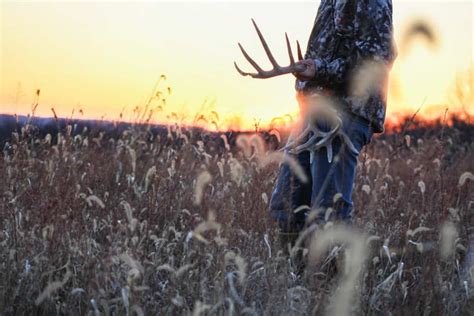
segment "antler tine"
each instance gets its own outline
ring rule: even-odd
[[[350,151],[351,151],[358,156],[359,152],[355,147],[351,140],[350,139],[344,132],[341,132],[337,134],[342,138],[344,143],[346,144]]]
[[[311,149],[316,150],[320,149],[322,147],[326,146],[331,143],[332,140],[340,127],[341,126],[337,126],[328,132],[324,132],[320,130],[315,126],[313,126],[313,136],[307,141],[299,146],[295,148],[295,152],[299,153],[300,152]],[[316,142],[316,140],[321,137],[323,138],[320,141]]]
[[[297,41],[297,45],[298,57],[299,60],[303,60],[304,58],[302,53],[301,48],[299,41]]]
[[[279,150],[283,151],[288,150],[292,151],[296,145],[302,142],[304,138],[306,138],[312,130],[310,126],[307,126],[304,131],[299,134],[296,138],[290,141],[281,149]]]
[[[290,60],[290,65],[294,65],[295,63],[293,55],[291,46],[287,33],[285,33],[286,42],[289,56]]]
[[[263,47],[271,63],[275,68],[279,68],[280,67],[273,56],[269,47],[259,28],[254,20],[253,18],[252,21]]]
[[[236,69],[239,73],[239,74],[243,76],[248,76],[252,74],[243,71],[239,68],[236,62],[234,62],[234,65]]]
[[[238,45],[242,53],[247,60],[259,73],[263,72],[263,70],[248,54],[240,43],[238,43]]]

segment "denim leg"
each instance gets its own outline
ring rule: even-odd
[[[269,208],[272,216],[279,224],[283,232],[289,232],[300,231],[305,226],[307,212],[300,212],[294,215],[293,210],[302,205],[307,205],[315,209],[319,208],[324,210],[331,206],[335,211],[331,217],[350,223],[352,219],[352,193],[357,163],[357,155],[348,150],[339,138],[335,138],[332,143],[334,159],[329,164],[326,147],[312,154],[312,160],[310,153],[306,151],[296,155],[292,155],[298,162],[311,180],[307,183],[302,183],[292,171],[288,164],[282,164],[270,202]],[[367,124],[357,120],[355,115],[344,113],[342,120],[342,129],[349,137],[357,150],[362,150],[363,146],[369,143],[372,136],[372,132]],[[324,131],[330,131],[330,126],[323,122],[318,122],[318,127]],[[341,198],[334,204],[334,195],[341,193]],[[323,211],[317,220],[323,223],[325,215]]]
[[[322,210],[317,219],[320,222],[324,222],[325,211],[328,207],[332,207],[336,212],[332,214],[331,219],[336,219],[351,223],[353,206],[352,199],[352,194],[355,177],[357,162],[357,155],[351,152],[343,143],[339,137],[333,140],[333,149],[334,159],[330,164],[328,161],[326,147],[314,153],[313,159],[311,163],[312,189],[311,205],[313,209],[318,209]],[[372,133],[368,125],[358,120],[351,114],[344,114],[342,130],[348,135],[357,150],[360,151],[371,139]],[[321,130],[329,130],[329,127],[323,122],[318,124]],[[339,193],[343,196],[334,203],[334,196]]]
[[[311,201],[311,187],[310,156],[309,152],[303,152],[296,155],[286,153],[296,159],[307,175],[308,182],[304,183],[297,177],[291,169],[288,164],[284,163],[281,166],[274,190],[271,197],[269,209],[273,218],[278,221],[280,227],[283,232],[289,232],[300,231],[303,227],[305,223],[306,215],[305,211],[294,214],[293,211],[300,206],[305,205],[309,206]]]

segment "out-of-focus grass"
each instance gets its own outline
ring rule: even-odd
[[[340,228],[320,227],[318,231],[325,244],[319,245],[317,235],[309,250],[310,264],[305,277],[299,277],[278,243],[276,226],[269,217],[267,206],[278,170],[277,164],[262,163],[269,152],[258,137],[246,139],[248,145],[240,149],[225,137],[210,137],[208,133],[173,127],[165,135],[154,135],[145,127],[134,126],[114,138],[88,132],[74,132],[73,125],[57,135],[33,138],[27,130],[14,136],[4,148],[0,162],[0,310],[3,315],[18,314],[275,314],[288,315],[325,313],[337,293],[348,295],[339,282],[351,286],[351,297],[338,296],[350,303],[349,310],[357,314],[458,314],[473,311],[474,284],[464,260],[473,237],[474,215],[472,125],[457,123],[450,127],[419,127],[406,137],[397,133],[373,140],[360,156],[354,193],[356,226],[342,242],[354,236],[363,241],[356,246],[346,243],[346,270],[337,264],[326,264],[331,257],[343,263],[344,252],[330,243],[328,254],[324,249]],[[355,258],[361,259],[362,265],[353,266]]]

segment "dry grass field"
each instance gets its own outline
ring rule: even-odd
[[[310,232],[303,253],[308,262],[305,274],[298,274],[292,260],[280,246],[276,227],[266,209],[282,156],[274,152],[277,136],[266,133],[237,136],[176,127],[169,128],[168,133],[154,134],[145,126],[136,125],[116,136],[69,126],[58,134],[40,136],[31,125],[17,131],[2,149],[0,167],[0,315],[50,315],[61,314],[84,315],[315,315],[348,313],[358,315],[469,315],[474,309],[474,268],[469,269],[468,255],[474,234],[474,146],[472,125],[455,120],[449,127],[438,124],[428,126],[415,122],[408,128],[375,138],[361,155],[354,194],[356,222],[352,229],[330,224]]]

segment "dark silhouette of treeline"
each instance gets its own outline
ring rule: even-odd
[[[14,133],[18,133],[22,140],[29,139],[41,139],[50,133],[52,144],[56,143],[58,133],[66,133],[69,127],[71,137],[78,135],[85,135],[91,138],[97,137],[103,132],[103,139],[119,139],[126,130],[133,130],[145,133],[150,141],[155,139],[159,135],[162,139],[166,139],[168,134],[168,126],[162,125],[132,123],[116,121],[50,118],[45,118],[0,114],[0,149],[3,149],[7,143],[11,142]],[[249,134],[249,132],[238,132],[234,131],[220,132],[213,132],[197,127],[183,128],[184,132],[190,141],[202,140],[215,151],[225,151],[225,142],[221,134],[225,134],[229,146],[234,148],[238,135],[245,134]],[[259,133],[268,145],[270,149],[276,149],[279,144],[277,137],[265,131]],[[185,139],[174,139],[173,144],[183,143]],[[22,130],[28,124],[28,132],[24,133]],[[282,139],[286,139],[286,135],[282,135]]]
[[[7,142],[11,142],[13,133],[32,139],[44,138],[47,134],[51,134],[52,142],[56,142],[58,132],[65,133],[69,127],[72,137],[79,134],[91,137],[96,137],[103,132],[103,139],[113,138],[118,139],[126,130],[137,129],[148,134],[151,141],[158,136],[164,137],[168,136],[168,127],[163,125],[141,124],[116,121],[75,119],[46,118],[0,114],[0,148],[2,150]],[[407,117],[399,126],[389,128],[386,133],[378,136],[382,139],[392,140],[396,138],[400,138],[400,134],[409,135],[414,138],[431,137],[449,137],[454,143],[469,145],[474,143],[474,124],[470,121],[461,119],[454,115],[447,119],[428,122],[421,119]],[[191,140],[202,140],[206,143],[210,143],[218,147],[224,147],[225,143],[221,136],[225,134],[229,145],[234,147],[237,136],[245,133],[236,131],[218,132],[212,132],[196,127],[184,129]],[[286,131],[281,133],[279,141],[275,135],[266,131],[259,131],[260,135],[266,142],[270,149],[276,149],[280,142],[285,142],[288,136]],[[28,123],[28,131],[26,135],[21,131]]]

